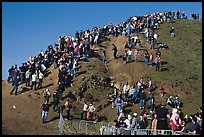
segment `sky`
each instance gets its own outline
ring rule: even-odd
[[[13,65],[17,64],[18,68],[22,63],[27,61],[30,56],[37,56],[40,50],[45,50],[49,44],[55,44],[58,40],[59,36],[64,35],[74,35],[77,31],[91,29],[94,27],[103,27],[103,25],[110,23],[117,24],[122,22],[132,16],[140,16],[145,15],[149,13],[169,11],[170,10],[175,12],[178,10],[184,11],[189,19],[191,19],[191,13],[198,13],[202,18],[202,2],[2,2],[2,80],[7,79],[8,75],[8,69]]]

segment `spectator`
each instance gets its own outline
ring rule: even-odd
[[[151,128],[153,132],[153,135],[156,135],[157,125],[157,121],[158,121],[156,113],[155,115],[154,113],[153,118],[151,125]]]
[[[181,102],[179,101],[179,97],[177,95],[174,99],[174,108],[175,108],[179,109],[181,105],[180,106]]]
[[[124,118],[125,118],[125,113],[124,115],[123,109],[120,109],[119,115],[117,120],[120,121]]]
[[[146,117],[147,116],[141,116],[140,118],[139,125],[139,129],[146,129],[148,125],[148,123]]]
[[[32,76],[32,81],[31,90],[33,90],[33,86],[34,86],[34,90],[36,90],[36,85],[37,77],[36,73],[33,73]]]
[[[173,97],[171,96],[169,96],[167,100],[167,104],[171,107],[174,108],[174,106]]]
[[[131,63],[132,59],[132,52],[131,48],[130,48],[127,53],[128,57],[128,62]]]
[[[145,103],[146,95],[143,89],[142,92],[140,95],[140,109],[144,108]]]
[[[170,33],[171,37],[175,37],[175,30],[173,26],[170,31]]]
[[[170,119],[170,123],[171,127],[173,130],[173,131],[177,131],[181,130],[181,120],[178,114],[178,110],[175,108],[173,108],[172,111],[172,115]]]
[[[127,129],[129,129],[131,128],[131,119],[132,119],[131,115],[127,115],[129,116],[124,120],[125,125],[126,123]]]
[[[59,98],[59,94],[57,90],[53,93],[53,109],[55,112],[58,108]]]
[[[102,52],[102,61],[105,65],[106,63],[106,47]]]
[[[43,105],[41,106],[42,110],[42,123],[46,123],[47,115],[48,115],[49,107],[47,102],[43,103]]]
[[[150,53],[149,60],[149,66],[152,67],[153,63],[153,58],[154,58],[152,53]]]
[[[70,112],[71,108],[72,108],[70,99],[68,97],[64,105],[65,109],[67,112],[67,118],[69,121],[70,116]]]
[[[83,112],[82,110],[81,116],[81,120],[86,120],[87,112],[88,106],[86,101],[84,101]]]
[[[44,98],[44,102],[45,102],[49,103],[49,99],[51,95],[49,91],[49,89],[46,89],[43,93]]]
[[[135,61],[138,62],[138,56],[139,52],[138,49],[135,49],[134,54]]]
[[[162,86],[160,89],[160,96],[163,97],[165,92],[164,88]]]
[[[95,110],[96,112],[96,109],[93,105],[92,103],[90,104],[89,105],[87,112],[88,113],[90,113],[90,121],[94,120],[93,119],[93,114]],[[87,118],[89,118],[88,116]],[[89,114],[87,114],[87,115],[88,115]]]
[[[117,117],[119,117],[120,111],[122,108],[123,104],[123,100],[119,97],[118,97],[115,102],[116,106],[116,111]]]
[[[152,93],[152,94],[149,99],[150,99],[150,113],[153,113],[154,112],[155,104],[155,100],[154,93]]]
[[[159,55],[157,55],[156,62],[155,61],[156,65],[156,71],[160,71],[161,59]]]
[[[128,96],[130,88],[130,87],[128,83],[128,81],[124,86],[123,88],[123,92],[125,97],[125,101],[123,101],[127,103],[128,101]]]
[[[128,55],[126,54],[128,54],[126,50],[125,50],[123,54],[123,60],[124,64],[126,64],[127,58]]]
[[[9,75],[7,81],[8,84],[10,81],[11,78],[12,80],[12,75],[14,68],[14,66],[12,66],[8,71]]]
[[[10,93],[11,96],[14,90],[15,92],[14,91],[15,95],[17,95],[18,85],[18,81],[20,81],[16,78],[14,78],[12,82],[13,82],[13,88],[11,92]]]
[[[43,77],[44,77],[43,73],[39,70],[38,85],[38,89],[41,89],[42,87]]]
[[[113,55],[116,60],[117,58],[117,48],[115,44],[112,44],[113,48],[112,47],[113,53]]]
[[[171,119],[170,118],[170,116],[168,110],[165,106],[164,102],[162,102],[161,106],[158,108],[157,108],[155,113],[158,119],[157,124],[157,129],[161,129],[168,130],[169,128],[168,127],[167,118]]]
[[[26,72],[26,85],[27,87],[30,86],[30,79],[31,73],[29,68]]]
[[[137,113],[134,113],[133,116],[131,124],[131,128],[137,129],[138,127],[139,129],[139,121],[137,117]]]

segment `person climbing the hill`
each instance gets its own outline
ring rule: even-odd
[[[175,30],[173,26],[170,31],[170,33],[171,37],[175,37]]]
[[[115,44],[112,44],[113,49],[112,47],[113,53],[113,55],[116,60],[117,58],[117,48]]]
[[[102,52],[102,61],[105,65],[106,63],[106,47]]]
[[[87,110],[89,106],[88,106],[86,101],[84,101],[83,109],[81,115],[81,120],[86,120],[87,118]]]
[[[7,83],[11,82],[10,81],[11,78],[12,80],[12,73],[14,69],[14,66],[10,66],[12,67],[8,70],[9,75],[8,76]]]
[[[149,99],[150,101],[150,113],[153,113],[155,108],[155,99],[154,94],[153,92]]]
[[[131,48],[130,48],[127,53],[128,55],[128,62],[131,63],[132,59],[132,52]]]
[[[161,59],[159,55],[157,55],[156,62],[155,61],[156,65],[156,71],[160,71]]]
[[[18,87],[19,83],[18,85],[19,80],[16,78],[14,78],[12,82],[13,82],[13,88],[11,92],[10,93],[11,96],[14,90],[16,92],[14,92],[16,96],[17,94]]]
[[[67,118],[69,121],[70,116],[70,112],[72,107],[71,102],[71,101],[68,97],[64,105],[65,109],[67,112]]]
[[[153,63],[153,55],[154,54],[150,53],[149,60],[149,66],[152,67]]]
[[[49,89],[47,89],[43,92],[44,102],[45,102],[49,103],[49,99],[51,95],[49,91]]]
[[[87,111],[87,119],[90,119],[90,121],[93,121],[93,114],[95,110],[96,112],[96,108],[92,105],[94,104],[90,103],[88,108]]]
[[[41,107],[42,109],[42,123],[46,123],[48,113],[49,109],[49,106],[47,102],[44,102]]]
[[[116,106],[116,112],[118,118],[119,116],[121,108],[122,109],[124,101],[123,103],[123,100],[119,97],[118,97],[115,102]]]
[[[130,87],[127,81],[123,88],[123,91],[125,98],[124,102],[127,103],[128,102],[128,98]]]
[[[145,103],[146,95],[143,89],[141,94],[140,92],[140,109],[144,108]]]
[[[145,65],[148,65],[149,56],[147,52],[145,52],[144,57],[144,61]]]
[[[58,108],[59,98],[59,94],[57,90],[53,93],[53,109],[55,112]]]
[[[127,58],[127,51],[125,50],[123,54],[123,63],[126,64]]]
[[[137,64],[138,61],[138,56],[139,52],[138,49],[135,49],[134,53],[134,57]]]

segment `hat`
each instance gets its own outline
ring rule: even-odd
[[[132,118],[131,115],[128,115],[128,119],[130,120]]]
[[[48,90],[50,89],[46,89],[46,92],[50,91]]]
[[[92,106],[92,104],[89,105]]]
[[[133,116],[137,117],[137,113],[134,113]]]

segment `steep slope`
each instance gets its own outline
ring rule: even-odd
[[[182,110],[185,114],[193,114],[202,104],[202,63],[202,22],[191,20],[178,20],[172,24],[166,23],[162,24],[156,32],[159,34],[158,44],[163,41],[169,46],[169,50],[161,50],[165,64],[161,66],[163,71],[159,72],[155,72],[155,67],[149,67],[144,65],[144,51],[140,49],[139,56],[139,63],[133,62],[124,64],[121,57],[127,37],[123,37],[121,36],[115,37],[111,35],[99,45],[96,48],[94,57],[89,58],[89,62],[84,63],[80,60],[79,64],[81,67],[78,72],[79,76],[72,81],[73,87],[67,88],[63,95],[63,102],[67,96],[72,99],[74,107],[70,114],[79,120],[83,104],[83,99],[93,100],[97,110],[96,114],[98,115],[100,121],[112,121],[116,118],[115,111],[108,102],[109,100],[107,95],[114,91],[109,80],[111,79],[121,85],[121,86],[128,81],[131,85],[135,83],[138,78],[142,76],[144,77],[144,82],[147,82],[147,78],[152,78],[153,84],[158,87],[155,89],[156,105],[160,103],[162,99],[159,95],[159,89],[162,85],[167,92],[164,97],[165,100],[170,95],[175,95],[179,94],[180,99],[184,103]],[[2,125],[4,134],[58,134],[58,130],[57,126],[58,122],[58,112],[53,112],[51,106],[48,116],[48,124],[41,124],[41,111],[40,107],[43,101],[42,90],[49,88],[52,94],[57,88],[57,75],[58,71],[51,66],[48,70],[47,75],[43,83],[43,89],[35,91],[26,91],[25,84],[21,84],[19,87],[19,92],[25,89],[25,92],[15,96],[9,94],[12,89],[11,83],[7,84],[6,81],[2,81]],[[101,51],[105,46],[107,49],[107,56],[108,62],[105,66],[100,59]],[[135,105],[126,107],[126,112],[132,113],[136,112],[141,113],[138,104],[133,104]],[[143,47],[154,54],[155,54],[156,50],[153,51],[149,49],[149,44],[144,39],[142,34],[139,34]],[[112,50],[112,46],[113,42],[118,48],[118,59],[113,59]],[[171,39],[169,31],[172,26],[174,26],[176,31],[176,37]],[[87,90],[82,91],[82,87]],[[147,101],[147,106],[150,104]],[[13,108],[14,105],[17,108]]]

